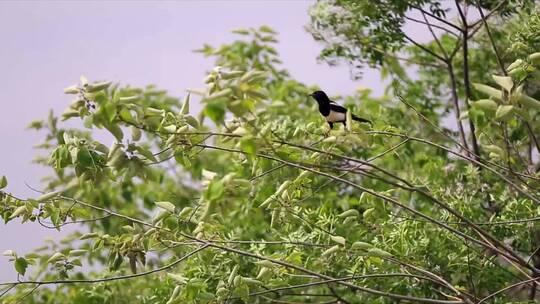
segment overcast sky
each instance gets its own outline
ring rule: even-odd
[[[25,182],[39,188],[41,178],[47,174],[47,170],[30,163],[36,152],[32,147],[42,139],[42,134],[24,129],[31,120],[45,117],[50,108],[59,114],[67,107],[72,97],[63,95],[63,88],[78,82],[81,73],[91,80],[109,80],[137,86],[154,84],[176,96],[184,95],[185,89],[202,87],[204,73],[213,66],[213,61],[191,51],[207,43],[215,45],[232,41],[230,30],[240,27],[255,27],[269,25],[278,31],[280,42],[277,47],[286,68],[296,80],[309,84],[317,84],[332,94],[350,94],[360,85],[382,92],[378,74],[372,71],[367,73],[362,81],[351,81],[347,67],[330,67],[316,62],[316,57],[321,48],[303,28],[308,22],[307,10],[313,1],[118,1],[0,1],[0,143],[0,175],[6,175],[9,180],[8,191],[22,197],[37,196],[25,186]],[[33,224],[20,225],[11,222],[6,226],[0,223],[0,252],[10,248],[24,255],[41,244],[46,236],[58,238],[58,233]],[[13,280],[16,274],[5,257],[0,256],[0,281]]]

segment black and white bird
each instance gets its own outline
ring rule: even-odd
[[[346,117],[347,109],[340,105],[329,99],[325,92],[321,91],[316,91],[309,95],[316,100],[319,106],[319,112],[324,116],[330,127],[332,129],[334,123],[342,123],[346,126]],[[371,121],[357,116],[353,114],[351,116],[352,120],[371,124]]]

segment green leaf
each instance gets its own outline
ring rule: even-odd
[[[6,250],[1,254],[4,256],[8,256],[15,257],[16,255],[15,251],[11,250]]]
[[[28,263],[26,259],[21,257],[20,257],[16,259],[14,264],[15,268],[16,271],[21,275],[25,275],[26,270],[28,266]]]
[[[240,127],[236,128],[233,132],[233,134],[243,136],[247,135],[249,133],[246,129],[242,127]]]
[[[506,118],[511,114],[514,107],[511,105],[500,105],[497,109],[496,114],[496,116],[495,114],[497,120],[502,120]]]
[[[2,176],[2,178],[0,180],[0,189],[1,189],[5,188],[8,184],[8,182],[6,176]]]
[[[533,109],[540,110],[540,101],[536,100],[536,99],[524,94],[521,94],[519,99],[519,103],[529,109]]]
[[[251,70],[246,73],[240,78],[240,82],[244,82],[248,83],[263,79],[264,79],[269,76],[268,75],[267,72],[263,71]]]
[[[88,81],[87,77],[83,76],[85,75],[80,75],[80,83],[82,86],[86,86],[88,85]]]
[[[110,265],[110,270],[118,270],[123,262],[124,258],[121,254],[117,253],[116,254],[113,260],[112,259],[112,263],[108,264]]]
[[[72,250],[69,252],[69,256],[72,257],[78,257],[84,255],[88,252],[87,250],[79,249],[74,249],[76,250]]]
[[[133,96],[129,96],[121,97],[118,99],[120,103],[132,103],[140,99],[140,96],[135,95]]]
[[[64,93],[67,94],[78,94],[80,91],[77,85],[75,85],[68,87],[64,88]]]
[[[83,235],[78,239],[83,240],[90,239],[99,237],[99,234],[97,233],[87,233]]]
[[[264,25],[259,28],[259,31],[266,33],[273,34],[277,34],[277,32],[276,32],[271,28],[268,26]]]
[[[221,71],[220,74],[220,78],[223,79],[231,79],[236,78],[244,74],[244,71],[232,71],[224,72],[226,71]]]
[[[210,180],[214,179],[217,175],[217,173],[206,169],[203,169],[201,174],[205,179]]]
[[[248,35],[249,33],[250,32],[246,29],[242,28],[240,28],[232,30],[232,33],[234,33],[242,35]]]
[[[64,260],[66,258],[65,255],[59,252],[57,252],[51,256],[47,261],[48,264],[51,264],[61,260]]]
[[[473,83],[473,87],[477,90],[485,94],[498,100],[502,100],[502,91],[486,85],[477,83]]]
[[[494,113],[497,109],[498,105],[498,103],[490,99],[482,99],[477,101],[476,101],[472,104],[476,107],[482,110],[493,111]]]
[[[181,290],[181,286],[179,285],[177,285],[174,289],[172,294],[171,295],[169,299],[165,304],[172,304],[174,301],[178,296]]]
[[[346,211],[345,211],[338,215],[338,218],[357,217],[359,216],[359,211],[355,209],[350,209]]]
[[[370,218],[371,215],[375,212],[375,208],[369,208],[367,209],[363,212],[362,217],[366,219],[369,218]]]
[[[354,242],[351,246],[352,249],[368,250],[372,248],[373,246],[370,244],[365,242],[357,241],[359,242]]]
[[[107,88],[111,85],[111,82],[100,82],[98,83],[88,84],[86,87],[86,91],[91,93],[101,91]]]
[[[167,211],[171,213],[174,213],[175,211],[175,205],[170,202],[165,201],[161,201],[159,202],[155,202],[156,206]]]
[[[44,126],[44,121],[42,120],[34,120],[30,122],[30,123],[26,128],[30,129],[34,129],[39,130],[43,128]]]
[[[81,263],[80,259],[74,259],[70,261],[70,263],[76,266],[81,267],[82,267],[82,261]]]
[[[150,150],[145,147],[141,146],[136,146],[136,149],[138,153],[139,153],[147,159],[153,162],[157,162],[157,160],[153,153]]]
[[[255,139],[251,137],[244,137],[240,140],[240,144],[241,150],[251,155],[255,155],[257,152],[257,147]]]
[[[292,181],[288,180],[286,180],[279,186],[274,195],[277,196],[279,195],[287,189],[292,183]]]
[[[63,121],[67,120],[71,118],[80,116],[79,111],[71,108],[67,108],[61,115],[62,115],[62,121]]]
[[[351,132],[352,124],[352,115],[351,111],[347,111],[346,114],[346,127],[347,131]]]
[[[334,245],[336,246],[331,247],[323,252],[321,255],[322,257],[327,256],[332,254],[336,252],[340,249],[340,246],[338,245]]]
[[[189,108],[190,97],[190,93],[188,93],[185,98],[181,108],[180,113],[185,115],[189,114],[190,109]]]
[[[337,141],[337,137],[335,136],[330,136],[326,138],[322,141],[325,143],[335,143]]]
[[[492,154],[492,153],[499,157],[500,158],[502,158],[505,154],[504,150],[500,147],[495,145],[486,145],[488,146],[484,146],[484,148],[488,153]]]
[[[521,59],[518,59],[516,60],[511,64],[507,67],[507,70],[508,72],[522,65],[525,62]]]
[[[186,119],[187,124],[188,124],[194,128],[197,129],[199,128],[199,123],[197,119],[190,115],[186,115],[184,118]]]
[[[41,202],[49,200],[61,194],[61,191],[54,191],[42,195],[35,199],[37,202]]]
[[[209,185],[207,191],[207,196],[209,200],[217,200],[221,198],[223,194],[225,189],[224,188],[223,182],[220,180],[212,180]]]
[[[14,211],[9,217],[9,219],[12,219],[17,217],[25,212],[26,212],[26,206],[24,205],[22,206],[20,206],[14,210]]]
[[[217,123],[221,123],[224,119],[225,115],[225,104],[224,102],[219,100],[214,100],[216,101],[208,102],[206,105],[203,111],[206,116],[207,116],[213,121],[217,124]]]
[[[172,279],[176,281],[177,283],[186,284],[188,282],[188,278],[185,277],[181,275],[172,273],[167,273],[167,276]]]
[[[259,272],[256,278],[258,280],[264,280],[268,278],[272,275],[272,271],[267,267],[262,267]]]
[[[280,266],[268,260],[258,260],[260,261],[256,261],[255,264],[269,268],[274,268]]]
[[[171,125],[163,127],[163,129],[169,133],[175,133],[177,129],[176,125]]]
[[[235,277],[236,277],[239,267],[238,265],[235,265],[229,275],[228,280],[228,285],[231,286],[233,285]]]
[[[81,166],[89,168],[91,167],[95,167],[95,164],[92,156],[88,148],[83,146],[78,150],[77,157],[77,161]]]
[[[335,242],[342,245],[345,245],[346,241],[344,237],[338,236],[331,236],[330,238]]]
[[[264,284],[260,281],[252,278],[246,277],[244,277],[243,276],[242,281],[248,284],[255,285],[262,285]]]
[[[142,133],[140,129],[136,127],[131,127],[132,140],[135,141],[139,141],[141,139]]]
[[[144,109],[144,115],[147,116],[163,116],[165,112],[164,110],[159,109],[151,107],[147,107],[145,108]]]
[[[502,76],[492,75],[492,77],[497,84],[498,84],[504,89],[508,92],[509,92],[512,90],[513,86],[513,81],[511,77],[507,76]]]
[[[539,64],[540,62],[540,52],[537,52],[529,55],[529,60],[534,63],[537,64]]]
[[[167,217],[172,213],[170,212],[165,210],[161,210],[152,218],[152,222],[153,224],[157,224],[159,222],[163,219]]]
[[[107,126],[105,126],[106,129],[110,131],[117,140],[119,142],[121,142],[123,139],[123,132],[121,128],[116,124],[111,124]]]
[[[119,113],[120,118],[124,121],[132,124],[136,124],[137,122],[133,116],[130,110],[126,108],[122,108]]]
[[[232,93],[232,89],[228,88],[222,90],[211,94],[205,98],[205,100],[206,102],[211,101],[218,99],[223,98],[230,96],[233,92]]]
[[[368,256],[383,257],[390,257],[394,256],[390,253],[381,249],[377,248],[372,248],[368,250],[367,254]]]

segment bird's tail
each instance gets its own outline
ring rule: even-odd
[[[353,114],[351,118],[356,121],[360,122],[369,123],[371,126],[372,124],[372,122],[371,121],[357,116]]]

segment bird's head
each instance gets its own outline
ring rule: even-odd
[[[327,96],[325,92],[321,91],[316,91],[310,94],[310,96],[314,98],[318,103],[325,102],[330,102],[330,100],[328,96]]]

